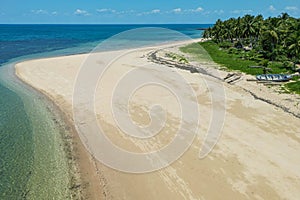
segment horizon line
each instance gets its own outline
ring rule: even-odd
[[[212,25],[216,23],[214,23],[0,23],[0,25]]]

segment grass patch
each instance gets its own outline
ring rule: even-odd
[[[207,42],[191,44],[180,48],[181,52],[193,54],[198,60],[213,60],[214,62],[231,70],[238,70],[245,73],[253,75],[262,74],[264,70],[261,68],[249,68],[249,66],[261,66],[262,59],[261,59],[259,54],[253,50],[248,52],[241,50],[233,48],[222,48],[215,43],[211,41],[207,41]],[[269,73],[288,73],[290,72],[283,68],[283,63],[275,62],[268,62],[268,68],[273,69]]]
[[[243,56],[241,52],[238,51],[234,53],[231,53],[226,50],[219,47],[216,43],[210,41],[208,42],[200,43],[200,44],[207,52],[211,57],[213,61],[229,69],[233,70],[237,70],[250,74],[254,75],[262,73],[262,69],[258,68],[249,68],[249,66],[257,66],[258,64],[257,62],[243,59],[241,57]]]
[[[294,93],[300,94],[300,81],[295,81],[297,82],[293,82],[285,84],[285,87],[287,87],[289,91],[296,92]]]
[[[166,56],[170,58],[175,61],[177,61],[181,63],[188,64],[188,61],[184,56],[180,55],[170,52],[166,53]]]
[[[196,60],[201,61],[209,61],[213,60],[216,63],[220,65],[225,67],[230,70],[238,70],[247,74],[255,75],[264,73],[262,68],[249,68],[249,66],[262,66],[262,62],[266,62],[268,68],[272,70],[267,73],[279,74],[283,74],[290,73],[293,72],[285,68],[286,63],[280,62],[271,62],[267,60],[262,59],[260,55],[254,50],[248,52],[234,48],[222,48],[215,43],[211,41],[200,43],[194,43],[180,48],[181,52],[188,53],[194,56]],[[295,82],[288,83],[283,86],[289,91],[294,92],[300,95],[300,81],[298,78],[294,78]]]
[[[191,54],[196,61],[203,62],[212,61],[211,57],[210,56],[206,50],[199,44],[201,43],[193,43],[186,46],[181,47],[179,48],[182,52]]]

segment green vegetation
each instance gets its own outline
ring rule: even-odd
[[[285,13],[277,17],[264,19],[262,15],[255,16],[247,15],[237,18],[231,18],[225,21],[218,20],[214,26],[205,31],[203,37],[212,39],[210,42],[199,43],[210,55],[215,62],[228,68],[228,69],[239,70],[248,74],[256,75],[266,72],[263,68],[250,68],[250,66],[261,66],[268,70],[268,73],[294,73],[296,69],[296,64],[299,64],[300,60],[300,19],[294,18]],[[298,78],[295,82],[285,84],[289,91],[300,93],[300,82]],[[189,45],[180,49],[184,52],[198,54],[195,45]]]
[[[278,17],[263,19],[262,15],[255,16],[247,15],[241,18],[231,18],[225,21],[218,20],[214,26],[206,30],[203,36],[207,38],[212,38],[214,42],[215,42],[223,48],[227,48],[234,47],[238,49],[243,49],[250,52],[252,50],[263,58],[272,61],[288,62],[291,61],[295,64],[299,62],[300,50],[300,20],[289,16],[289,15],[285,13]]]
[[[177,61],[181,63],[186,64],[188,63],[188,61],[184,56],[176,54],[172,52],[168,52],[167,54],[166,52],[166,56],[170,58],[175,61]]]
[[[290,91],[292,91],[298,94],[300,94],[300,82],[298,81],[294,82],[291,82],[286,84],[287,89]]]
[[[201,46],[199,43],[193,43],[191,44],[186,46],[180,47],[180,51],[184,52],[185,53],[191,53],[196,60],[200,62],[205,62],[210,60],[210,56],[207,51],[203,48]]]
[[[262,69],[254,68],[256,69],[250,68],[249,67],[249,66],[253,66],[258,64],[254,61],[248,60],[244,60],[240,58],[240,54],[231,54],[229,51],[221,49],[219,47],[216,43],[212,42],[208,42],[200,43],[200,44],[207,52],[210,56],[213,61],[229,69],[235,70],[239,70],[246,73],[252,74],[254,75],[262,72]],[[190,44],[180,49],[182,52],[189,53],[196,55],[202,55],[198,53],[200,53],[203,51],[202,48],[199,48],[199,44]]]

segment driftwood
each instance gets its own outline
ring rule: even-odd
[[[151,52],[147,55],[148,60],[154,63],[159,64],[172,68],[176,68],[188,71],[191,73],[197,73],[207,75],[216,79],[221,80],[220,78],[210,73],[204,69],[200,67],[195,66],[187,63],[181,63],[171,60],[170,60],[158,55],[159,50]]]
[[[224,81],[230,78],[236,74],[232,73],[229,73],[224,79]]]
[[[223,80],[228,83],[231,84],[235,83],[236,82],[241,79],[242,75],[239,73],[229,73]]]
[[[248,81],[259,81],[256,79],[245,79]]]
[[[239,80],[240,78],[241,80],[241,76],[238,76],[233,79],[227,82],[227,83],[231,83],[230,84],[235,82]]]

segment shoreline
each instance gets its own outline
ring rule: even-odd
[[[95,179],[93,171],[94,172],[98,173],[96,168],[95,159],[87,151],[83,145],[80,139],[72,120],[59,104],[48,94],[44,90],[39,90],[22,79],[22,77],[18,75],[16,68],[14,66],[14,71],[16,78],[28,87],[41,95],[44,100],[49,107],[47,109],[55,115],[58,115],[63,121],[57,121],[57,118],[52,120],[65,132],[61,134],[62,140],[64,144],[64,149],[66,154],[69,167],[70,178],[71,184],[70,190],[73,198],[75,194],[75,197],[81,199],[97,199],[96,196],[99,196],[97,191],[94,187],[95,183],[91,189],[89,181],[93,183],[100,181]],[[67,132],[70,136],[64,134]],[[105,196],[104,192],[101,194]]]
[[[63,147],[62,153],[65,154],[64,158],[67,164],[68,181],[70,182],[66,185],[69,191],[70,195],[68,198],[73,199],[74,197],[78,198],[82,198],[84,193],[80,187],[82,184],[79,177],[79,173],[76,152],[73,150],[77,148],[72,143],[78,143],[78,139],[73,139],[76,135],[74,127],[72,127],[72,123],[70,123],[68,118],[60,107],[47,95],[42,91],[38,90],[34,87],[19,77],[16,72],[15,65],[19,63],[19,62],[13,62],[5,65],[1,70],[6,76],[7,78],[2,77],[1,83],[5,85],[9,90],[11,90],[17,94],[23,99],[24,97],[27,101],[27,96],[31,96],[30,100],[31,99],[37,98],[40,106],[40,103],[46,112],[46,113],[50,113],[49,117],[50,117],[49,121],[55,123],[55,130],[57,127],[57,132],[59,139],[60,143]],[[25,196],[31,191],[28,189],[25,194]],[[22,90],[27,91],[23,93],[19,91]],[[20,62],[25,62],[29,60],[21,61]],[[32,174],[31,170],[29,174]],[[36,192],[35,188],[33,191]]]
[[[79,153],[78,158],[79,156],[79,168],[82,167],[81,177],[86,181],[83,182],[92,182],[82,189],[87,189],[86,194],[87,198],[95,199],[100,196],[107,199],[112,198],[115,194],[119,195],[125,193],[125,191],[129,193],[129,198],[131,194],[132,196],[135,189],[128,189],[136,184],[133,180],[137,180],[144,184],[148,182],[144,180],[147,180],[151,177],[150,181],[151,180],[157,180],[161,178],[163,182],[165,177],[169,177],[175,176],[168,170],[177,170],[181,169],[176,167],[179,165],[184,169],[189,166],[181,164],[182,161],[173,165],[168,168],[163,170],[157,174],[157,173],[140,176],[137,176],[128,174],[124,174],[108,169],[104,166],[96,161],[88,152],[84,147],[75,128],[73,123],[71,114],[68,109],[69,107],[67,98],[69,98],[68,93],[64,96],[60,96],[65,90],[61,91],[58,87],[57,91],[51,89],[42,85],[38,87],[31,84],[36,81],[37,84],[37,80],[30,80],[33,81],[30,85],[29,81],[28,77],[32,77],[32,75],[25,74],[26,68],[21,69],[25,71],[22,72],[18,71],[19,68],[15,66],[16,70],[15,71],[18,78],[35,89],[41,93],[45,96],[56,105],[61,112],[68,125],[71,125],[72,133],[74,135],[76,144],[74,148],[79,148],[76,153]],[[76,55],[74,56],[69,56],[59,57],[29,61],[25,63],[27,68],[30,62],[33,67],[35,64],[36,68],[34,68],[39,70],[43,69],[38,67],[37,63],[42,62],[42,64],[48,63],[52,61],[59,62],[63,67],[67,63],[74,63],[71,65],[78,65],[77,61],[82,59],[86,57],[86,55]],[[165,189],[163,193],[158,189],[160,186],[164,188],[164,184],[158,181],[159,184],[155,184],[148,188],[148,184],[144,186],[144,191],[143,190],[134,195],[144,195],[143,192],[151,192],[145,188],[151,189],[156,188],[153,190],[155,194],[150,193],[152,194],[147,198],[151,199],[151,195],[158,195],[154,191],[159,191],[160,197],[171,197],[162,195],[171,195]],[[232,185],[227,185],[223,187],[225,193],[229,195],[234,195],[231,197],[243,197],[238,194],[243,192],[243,188],[239,188],[233,189],[232,188],[236,187],[233,182]],[[237,167],[242,164],[245,167],[247,162],[251,167],[250,161],[246,159],[248,158],[241,155],[240,156],[232,160],[232,167],[238,171],[242,170]],[[248,104],[256,108],[256,105],[252,105],[251,99],[246,99],[244,100],[239,98],[235,93],[239,92],[238,91],[229,85],[226,85],[226,90],[230,90],[233,88],[234,92],[230,97],[236,100],[231,102],[231,107],[237,106],[234,101],[244,101]],[[183,194],[188,195],[191,197],[200,197],[195,194],[197,190],[190,188],[185,188],[188,186],[176,186],[182,193],[175,197],[175,200],[179,196]],[[176,178],[181,181],[185,180],[190,182],[197,182],[198,178],[196,176],[195,180],[187,174],[181,175],[176,174]],[[277,192],[280,192],[281,195],[288,195],[281,191],[277,191],[273,190],[273,188],[277,188],[280,186],[280,182],[278,186],[277,184],[272,182],[272,186],[272,190],[268,187],[269,191],[275,193],[269,196],[265,197],[277,197]],[[238,140],[235,135],[232,135],[229,130],[233,130],[225,126],[225,139],[230,138],[234,138],[236,142]],[[260,196],[264,196],[263,192],[259,190],[263,190],[266,186],[264,185],[260,185],[255,189],[257,194],[260,194]],[[217,158],[220,159],[224,153],[220,153],[218,154],[214,153],[214,154],[210,156],[213,160]],[[238,145],[234,143],[231,148],[232,151],[247,151],[239,149]],[[206,192],[202,191],[202,192],[207,193],[206,195],[211,197],[219,194],[214,194],[215,192],[210,190]],[[240,115],[239,110],[235,109],[231,111],[227,111],[235,115]],[[208,172],[203,174],[203,180],[211,176],[210,174],[214,172]],[[167,48],[172,48],[178,46],[179,44],[168,44],[161,47],[170,46]],[[227,147],[228,144],[220,142],[219,147],[217,148],[225,147],[225,145],[228,149],[230,145]],[[189,157],[181,159],[186,161],[192,165],[195,163],[191,163],[191,158]],[[280,164],[278,160],[272,156],[269,155],[269,159],[274,160],[278,165]],[[88,166],[80,166],[80,163],[88,162]],[[254,150],[251,147],[251,143],[247,148],[250,152]],[[226,163],[223,159],[220,165],[224,167]],[[188,78],[193,76],[182,71]],[[256,103],[260,105],[257,108],[263,108],[264,104]],[[228,184],[223,178],[221,182],[223,186],[224,183]],[[141,183],[135,186],[141,188],[143,187]],[[266,132],[266,131],[270,129],[265,129],[265,127],[259,127]],[[208,165],[212,167],[215,163],[213,161],[209,161],[213,162]],[[214,183],[214,178],[211,180],[206,180],[211,183]],[[233,121],[238,120],[234,117],[229,118]],[[36,70],[30,71],[29,69],[28,73],[30,72],[36,73]],[[273,139],[271,135],[266,135],[267,138],[271,137],[273,141]],[[255,172],[250,170],[248,173],[253,174]],[[204,167],[202,170],[206,171],[209,170]],[[59,80],[58,85],[64,81]],[[51,72],[56,73],[60,70],[56,71],[55,70]],[[272,108],[272,106],[268,104],[268,108]],[[259,174],[262,176],[262,172],[256,172]],[[221,75],[226,73],[228,72],[223,71]],[[268,144],[273,148],[273,142],[272,144]],[[238,106],[243,106],[243,104],[238,104]],[[246,123],[242,127],[246,128]],[[277,117],[272,115],[270,118]],[[295,131],[298,128],[293,127]],[[246,192],[249,196],[251,193]],[[144,48],[143,52],[147,52]],[[37,73],[36,75],[44,75]],[[280,115],[282,115],[280,111],[278,111]],[[203,163],[209,162],[207,160]],[[280,178],[282,176],[276,175]],[[68,78],[72,77],[72,74]],[[62,93],[56,93],[60,91]],[[264,112],[267,109],[263,109]],[[266,143],[269,140],[265,140]],[[188,171],[184,173],[190,173]],[[192,171],[192,174],[196,172]],[[125,188],[117,187],[121,186]],[[262,163],[266,166],[267,164]],[[202,176],[198,174],[197,176]],[[89,188],[91,186],[94,188]],[[238,162],[235,160],[238,159]],[[27,79],[23,76],[27,77]],[[171,179],[171,177],[169,181],[173,179]],[[258,188],[262,187],[261,189]],[[195,42],[195,40],[192,41]],[[162,175],[159,174],[162,173]]]
[[[42,91],[38,90],[31,85],[26,82],[17,75],[16,71],[14,72],[17,78],[23,84],[36,92],[42,97],[44,102],[46,103],[48,112],[52,112],[53,113],[53,117],[57,116],[63,120],[58,119],[54,118],[52,119],[59,128],[60,129],[64,131],[65,132],[60,134],[62,140],[64,144],[64,150],[66,154],[69,167],[70,178],[71,182],[71,187],[70,189],[73,193],[72,189],[78,189],[77,185],[81,183],[76,180],[79,172],[77,168],[78,168],[78,163],[71,163],[76,160],[75,156],[74,147],[72,143],[77,142],[74,138],[71,138],[71,141],[67,141],[70,139],[68,135],[69,134],[65,135],[66,133],[70,133],[71,137],[75,137],[74,130],[72,126],[72,123],[68,122],[70,121],[63,110],[47,95]],[[76,194],[78,192],[81,193],[81,191],[75,191]],[[75,178],[75,182],[72,182],[74,180]]]
[[[29,83],[20,75],[16,66],[20,63],[29,62],[33,60],[38,60],[49,59],[59,57],[63,57],[82,56],[86,57],[90,53],[78,53],[80,54],[75,54],[60,56],[49,57],[34,59],[28,59],[15,63],[13,67],[14,72],[14,76],[23,84],[41,95],[45,100],[48,105],[55,110],[49,111],[59,115],[62,119],[62,122],[58,122],[56,119],[53,119],[57,125],[59,123],[59,126],[59,127],[70,133],[71,133],[71,141],[67,141],[64,139],[65,135],[61,135],[65,146],[67,149],[65,152],[67,155],[68,164],[76,169],[70,168],[71,178],[71,184],[74,184],[70,189],[72,194],[80,193],[80,198],[89,199],[98,199],[99,195],[106,199],[106,197],[110,196],[104,189],[99,186],[105,184],[105,179],[101,175],[97,166],[95,158],[90,154],[84,146],[80,138],[73,122],[73,117],[68,114],[60,104],[50,94],[43,90],[38,89]],[[170,46],[176,46],[196,42],[202,41],[203,37],[199,39],[193,39],[186,41],[181,41],[171,42],[160,44],[156,44],[153,46],[147,46],[142,48],[148,48]],[[73,183],[74,179],[78,179]],[[92,184],[92,187],[88,186]],[[120,51],[118,50],[112,50],[115,51]],[[102,181],[103,183],[99,182]]]

